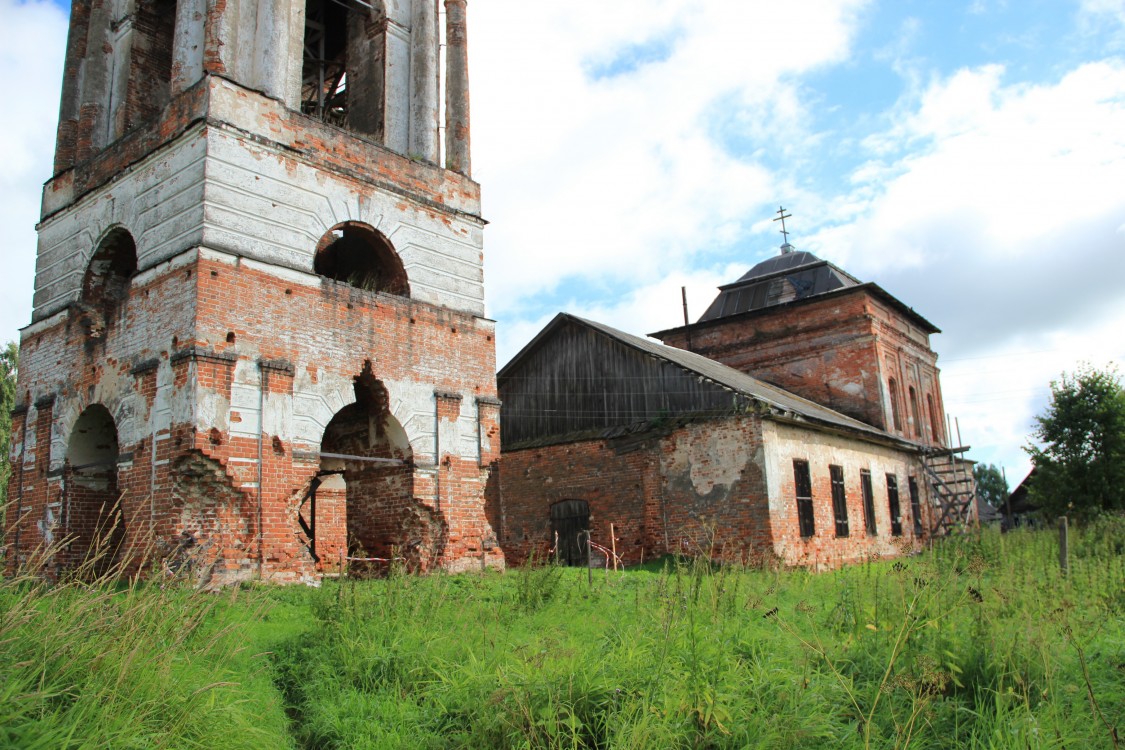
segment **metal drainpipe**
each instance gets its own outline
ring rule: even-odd
[[[435,413],[434,454],[434,466],[435,472],[434,476],[435,488],[435,511],[441,513],[440,472],[440,405],[441,401],[439,396],[435,392]]]
[[[149,540],[154,542],[155,534],[155,489],[157,470],[157,405],[159,401],[159,370],[155,373],[156,383],[156,392],[154,396],[153,406],[150,417],[152,421],[150,457],[150,537],[154,538]]]
[[[263,463],[264,451],[263,447],[264,441],[264,412],[265,394],[268,387],[268,371],[259,360],[258,364],[260,373],[259,412],[257,488],[257,523],[259,580],[264,576],[264,545],[263,522],[263,480],[264,474]]]

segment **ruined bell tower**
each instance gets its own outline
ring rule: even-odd
[[[409,567],[458,569],[502,564],[492,502],[492,468],[499,455],[493,322],[484,317],[480,192],[470,173],[465,0],[73,0],[54,171],[43,192],[32,321],[23,331],[6,535],[10,561],[26,562],[47,544],[46,566],[62,573],[98,555],[97,566],[154,562],[212,580],[297,580],[397,558]]]

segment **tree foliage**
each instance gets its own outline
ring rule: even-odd
[[[1032,499],[1050,515],[1069,515],[1087,519],[1103,512],[1125,509],[1125,394],[1118,371],[1112,365],[1103,370],[1083,366],[1070,376],[1064,372],[1060,379],[1051,383],[1052,396],[1046,411],[1036,418],[1037,426],[1032,435],[1039,444],[1025,447],[1037,470],[1030,488]]]
[[[7,486],[10,469],[8,458],[11,426],[11,412],[15,404],[16,385],[19,351],[16,342],[9,342],[0,353],[0,506],[5,505],[7,498]]]
[[[1008,495],[1008,487],[1001,470],[992,464],[976,464],[973,468],[973,476],[976,484],[978,497],[998,510],[1002,510]]]

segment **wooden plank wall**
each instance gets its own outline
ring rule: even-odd
[[[746,398],[661,359],[644,354],[596,330],[566,320],[498,381],[502,410],[502,438],[505,449],[546,438],[688,414],[726,414],[748,402]]]

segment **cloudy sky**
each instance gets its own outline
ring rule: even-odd
[[[686,285],[693,317],[701,313],[722,285],[776,252],[781,240],[772,219],[780,204],[791,212],[791,242],[887,289],[944,330],[931,341],[939,354],[946,405],[976,459],[1003,465],[1014,485],[1029,468],[1021,448],[1048,397],[1048,382],[1081,363],[1125,363],[1125,0],[537,0],[469,0],[475,175],[484,189],[489,314],[498,321],[499,362],[503,364],[560,309],[640,334],[682,323],[679,288]],[[0,339],[13,339],[29,320],[39,189],[50,173],[68,2],[0,0],[0,75],[10,95],[0,114],[0,244],[7,262],[0,278]]]

